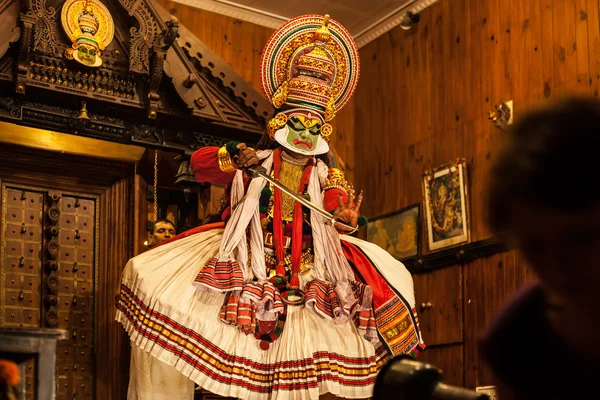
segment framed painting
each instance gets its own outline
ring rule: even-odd
[[[378,217],[370,220],[367,226],[367,240],[372,243],[376,244],[387,251],[396,259],[403,260],[420,255],[420,222],[421,206],[417,203],[395,212]]]
[[[459,159],[454,162],[423,173],[423,188],[424,208],[428,246],[430,252],[470,242],[470,220],[467,175],[466,163],[465,159]]]

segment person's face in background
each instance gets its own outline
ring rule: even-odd
[[[592,355],[600,360],[600,272],[600,207],[584,210],[568,212],[546,209],[523,202],[515,202],[512,208],[512,218],[516,244],[530,266],[535,270],[550,299],[557,307],[550,315],[554,327],[575,349]]]
[[[155,246],[175,236],[176,234],[175,227],[171,223],[163,221],[159,221],[161,222],[156,223],[154,227],[154,231],[152,233],[150,238],[149,247]]]

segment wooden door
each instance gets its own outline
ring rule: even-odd
[[[536,280],[531,270],[517,252],[511,251],[476,260],[472,263],[465,265],[464,272],[465,276],[464,301],[466,330],[465,335],[465,385],[469,388],[492,385],[495,383],[493,373],[486,363],[480,351],[478,340],[486,327],[497,317],[500,310],[521,287]]]
[[[444,378],[443,383],[454,386],[464,386],[464,368],[463,345],[459,344],[449,346],[426,348],[424,352],[420,355],[419,361],[429,363],[442,370]]]
[[[60,342],[57,354],[57,400],[121,400],[126,398],[129,367],[129,341],[125,332],[115,320],[115,294],[119,289],[121,272],[133,252],[135,206],[133,184],[134,164],[27,149],[17,146],[1,145],[0,153],[0,326],[57,327],[68,331],[68,339]],[[26,386],[27,398],[33,398],[35,365],[30,364],[27,369]]]
[[[463,313],[462,266],[458,265],[427,273],[413,276],[415,287],[415,294],[420,325],[426,346],[434,346],[455,343],[461,343],[463,339]]]
[[[92,399],[94,391],[94,343],[95,299],[98,235],[98,197],[90,194],[62,192],[45,187],[35,187],[4,183],[2,187],[2,244],[0,251],[4,267],[2,271],[0,289],[5,300],[0,312],[0,322],[3,326],[59,328],[69,331],[68,339],[59,342],[57,352],[57,399]],[[34,395],[33,368],[30,364],[25,388],[29,396]]]

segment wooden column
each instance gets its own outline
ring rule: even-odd
[[[115,183],[101,195],[100,224],[100,239],[103,244],[100,252],[98,276],[98,293],[97,332],[103,332],[98,336],[96,349],[97,353],[96,360],[96,399],[119,400],[126,398],[129,376],[129,339],[122,327],[115,320],[115,294],[119,292],[122,271],[133,252],[134,228],[133,230],[134,214],[138,214],[133,206],[133,196],[134,178],[125,178]]]

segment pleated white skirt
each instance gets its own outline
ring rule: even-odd
[[[116,317],[129,334],[133,345],[175,369],[208,391],[223,396],[255,400],[280,399],[293,400],[316,399],[327,392],[347,399],[363,399],[371,397],[377,372],[388,356],[383,345],[374,345],[365,340],[352,322],[337,325],[331,320],[321,317],[312,309],[301,306],[288,306],[287,318],[282,335],[265,351],[260,348],[258,339],[220,321],[219,315],[226,295],[215,291],[199,291],[192,285],[200,269],[219,251],[223,230],[216,229],[188,236],[146,252],[130,260],[123,273],[121,299]]]

